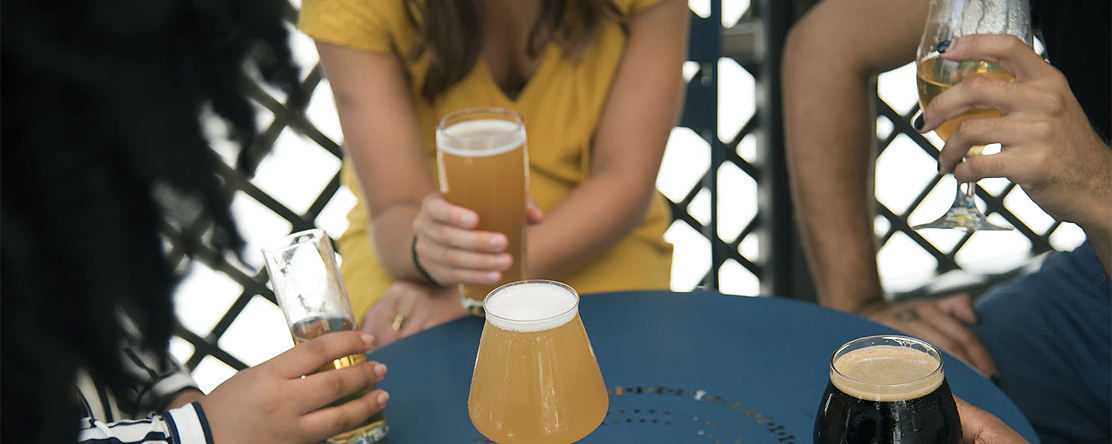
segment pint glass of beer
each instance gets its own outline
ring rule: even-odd
[[[835,352],[830,362],[830,381],[822,398],[814,429],[814,442],[818,444],[845,443],[921,443],[944,444],[961,443],[961,427],[956,404],[944,375],[941,354],[935,347],[921,340],[904,336],[887,335],[860,338],[844,345]]]
[[[482,299],[500,284],[526,279],[526,211],[528,191],[528,163],[525,128],[521,117],[513,111],[501,109],[483,108],[465,110],[449,114],[440,120],[436,133],[438,167],[440,190],[448,202],[475,211],[479,216],[478,231],[503,233],[508,239],[507,252],[512,256],[512,266],[502,273],[502,282],[491,286],[461,285],[461,292],[465,306],[475,314],[481,307]]]
[[[326,333],[351,330],[355,328],[354,316],[340,277],[331,240],[323,230],[313,229],[292,234],[262,251],[274,293],[287,321],[295,344],[299,344]],[[388,427],[384,414],[380,412],[355,429],[332,437],[324,441],[330,444],[366,444],[378,442],[386,436]],[[357,365],[366,361],[364,353],[337,359],[315,371],[320,372]],[[358,398],[375,389],[371,386],[335,401],[328,406],[340,405]]]
[[[508,284],[495,290],[485,298],[486,321],[479,346],[468,403],[470,417],[477,430],[487,438],[502,444],[569,444],[584,437],[603,422],[608,406],[608,395],[591,345],[578,313],[578,294],[569,286],[553,281],[532,280]]]

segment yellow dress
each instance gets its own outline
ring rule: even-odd
[[[497,107],[515,110],[525,120],[530,163],[529,188],[542,210],[551,209],[590,175],[591,143],[627,40],[618,23],[606,22],[593,45],[576,64],[563,57],[559,44],[549,43],[540,66],[514,101],[508,98],[496,84],[481,56],[470,74],[431,104],[420,96],[420,89],[427,74],[428,54],[411,63],[404,57],[419,40],[418,32],[408,23],[401,0],[303,0],[298,28],[316,40],[371,52],[396,54],[407,73],[410,92],[432,171],[436,172],[435,127],[441,116],[466,108]],[[530,276],[563,281],[582,293],[640,289],[665,289],[669,288],[672,248],[662,237],[672,218],[661,194],[655,195],[645,222],[603,253],[566,276]],[[367,211],[357,178],[349,162],[344,162],[343,181],[358,197],[358,203],[348,215],[350,225],[337,242],[343,259],[341,272],[357,319],[380,297],[393,280],[374,255]],[[661,0],[619,0],[614,2],[622,14],[632,14]]]

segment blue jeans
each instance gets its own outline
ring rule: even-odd
[[[1112,286],[1092,246],[1087,242],[1072,252],[1052,254],[1038,271],[995,287],[979,299],[975,307],[980,323],[974,330],[989,351],[1001,374],[999,386],[1029,419],[1043,443],[1112,443],[1112,401]]]

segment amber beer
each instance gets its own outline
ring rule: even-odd
[[[331,241],[324,231],[315,229],[291,234],[263,251],[266,267],[275,296],[289,327],[295,344],[299,344],[328,333],[355,330],[354,317],[340,275]],[[370,444],[382,440],[388,432],[389,428],[383,412],[379,412],[354,429],[333,436],[324,441],[329,444]],[[365,354],[356,354],[336,359],[320,367],[315,373],[354,366],[367,361]],[[340,405],[358,398],[375,389],[373,385],[330,403],[328,407]]]
[[[296,322],[290,329],[295,345],[308,341],[327,333],[354,330],[354,324],[351,320],[340,317],[322,317],[311,318]],[[385,436],[387,429],[387,425],[384,412],[380,411],[355,429],[330,437],[326,443],[354,444],[373,443]],[[318,369],[314,374],[330,370],[336,370],[357,365],[366,362],[366,354],[356,354],[334,360]],[[375,389],[375,386],[369,386],[330,403],[326,407],[338,406],[360,398]]]
[[[603,421],[608,407],[608,395],[591,345],[578,313],[578,295],[569,286],[551,281],[522,281],[498,288],[485,299],[486,321],[479,346],[468,403],[470,417],[477,430],[489,439],[502,444],[568,444],[585,437]]]
[[[440,189],[448,202],[475,211],[479,217],[478,231],[503,233],[508,239],[507,253],[512,257],[512,266],[502,273],[502,280],[493,286],[462,285],[461,293],[476,305],[495,288],[506,283],[526,279],[526,210],[528,190],[528,163],[525,128],[520,116],[511,111],[496,109],[473,109],[450,114],[441,120],[437,130],[437,149]]]
[[[933,57],[920,62],[917,67],[917,83],[920,100],[920,105],[924,110],[934,98],[952,87],[965,78],[974,76],[985,77],[1009,81],[1014,81],[1014,77],[995,62],[979,61],[954,61]],[[934,130],[941,139],[947,140],[961,122],[970,118],[1000,117],[1000,111],[993,109],[983,109],[973,108],[944,123]],[[969,155],[978,155],[983,150],[984,146],[974,146],[969,151]]]
[[[814,442],[818,444],[851,443],[926,443],[939,444],[960,443],[962,435],[956,404],[942,370],[941,356],[933,346],[917,339],[900,336],[872,336],[853,341],[840,348],[832,358],[829,383],[820,403],[814,430]]]

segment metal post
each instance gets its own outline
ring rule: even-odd
[[[701,184],[710,192],[710,222],[702,227],[702,234],[711,242],[711,267],[702,285],[707,288],[717,290],[719,286],[718,270],[726,258],[726,245],[717,237],[718,217],[717,206],[718,198],[717,171],[724,161],[723,145],[717,138],[718,104],[718,78],[717,65],[721,50],[721,5],[719,1],[711,1],[711,15],[704,19],[692,13],[689,46],[689,60],[699,63],[700,71],[688,85],[681,125],[691,128],[710,145],[710,167]]]
[[[763,23],[763,58],[758,79],[757,106],[761,131],[758,145],[763,160],[758,199],[763,228],[761,255],[765,263],[761,284],[762,293],[814,301],[815,295],[793,213],[784,146],[780,69],[786,34],[793,22],[793,3],[783,0],[759,0],[757,12]]]

